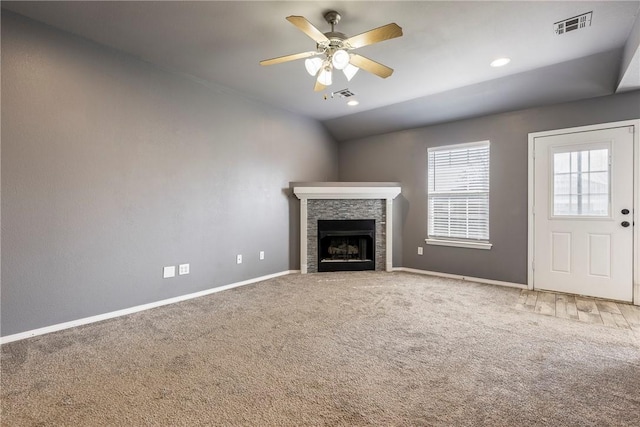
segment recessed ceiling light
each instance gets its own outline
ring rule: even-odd
[[[347,103],[348,106],[355,106],[359,105],[359,102],[356,100],[349,100]]]
[[[499,58],[491,62],[491,67],[501,67],[508,64],[511,61],[510,58],[502,57],[504,58]]]

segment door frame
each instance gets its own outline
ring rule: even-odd
[[[534,160],[535,138],[591,131],[630,126],[634,126],[633,141],[634,158],[633,167],[633,185],[633,198],[634,220],[640,219],[640,119],[636,119],[569,128],[528,133],[528,222],[527,289],[535,290],[534,273],[534,188],[535,183]],[[640,224],[633,229],[633,302],[635,306],[640,306]]]

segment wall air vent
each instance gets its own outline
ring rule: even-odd
[[[584,28],[591,26],[592,16],[592,11],[586,13],[567,19],[554,23],[554,31],[557,35],[561,35],[572,31]]]

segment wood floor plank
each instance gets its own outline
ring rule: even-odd
[[[567,302],[566,297],[565,299],[563,295],[558,295],[557,294],[555,303],[556,307],[556,312],[555,316],[559,318],[563,318],[567,319],[570,318],[567,311]]]
[[[634,329],[640,329],[640,308],[632,305],[626,304],[618,304],[618,307],[622,313],[622,314],[630,326]]]
[[[581,311],[582,312],[587,313],[599,314],[598,308],[594,300],[584,298],[580,297],[576,297],[576,304],[579,315]]]
[[[631,305],[587,297],[539,291],[521,290],[516,307],[517,309],[560,318],[578,320],[583,322],[630,330],[640,334],[640,307]]]
[[[617,324],[614,318],[612,313],[605,311],[600,311],[600,316],[602,320],[602,323],[607,326],[617,327]]]
[[[528,295],[526,303],[528,304],[526,305],[535,305],[539,292],[535,291],[528,291]]]
[[[596,305],[601,313],[606,312],[614,314],[622,314],[616,303],[611,301],[607,301],[595,300]]]
[[[527,311],[534,311],[538,295],[538,291],[527,291],[527,298],[524,306]]]
[[[535,307],[535,312],[546,315],[555,316],[556,310],[555,298],[555,294],[547,292],[540,292],[538,295]]]
[[[519,296],[518,303],[524,305],[526,302],[529,290],[522,290]]]
[[[528,290],[522,290],[519,296],[518,301],[516,304],[516,309],[521,310],[526,310],[525,306],[528,296]]]
[[[613,318],[616,323],[617,327],[621,329],[631,329],[630,325],[628,323],[622,314],[612,314]]]
[[[556,317],[565,318],[567,319],[578,320],[579,318],[574,296],[562,294],[556,294]]]
[[[598,313],[594,313],[585,311],[580,311],[582,310],[578,309],[578,314],[579,320],[587,323],[596,324],[603,324],[602,316]]]
[[[567,313],[570,319],[575,319],[575,320],[579,319],[577,307],[575,299],[575,296],[574,296],[568,295],[570,296],[566,296],[567,304]]]
[[[577,307],[574,301],[569,303],[567,303],[567,313],[570,319],[574,319],[574,320],[579,318],[578,313]]]

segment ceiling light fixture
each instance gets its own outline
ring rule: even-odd
[[[326,64],[320,71],[318,75],[317,82],[321,84],[321,85],[328,86],[332,84],[332,73],[331,66],[330,64]]]
[[[347,103],[348,106],[355,106],[359,105],[359,102],[357,100],[353,99],[354,100],[349,100]]]
[[[317,76],[318,72],[322,67],[323,62],[321,58],[316,57],[314,58],[309,58],[305,60],[305,67],[308,73],[312,76]]]
[[[501,67],[507,65],[511,60],[510,58],[504,57],[502,58],[500,58],[496,59],[490,63],[490,66],[493,67]]]
[[[352,81],[351,80],[355,75],[358,72],[359,68],[351,64],[347,64],[347,66],[342,70],[348,81]]]
[[[333,53],[332,58],[332,63],[333,67],[339,70],[342,70],[349,65],[350,57],[348,53],[344,49],[339,49]]]

